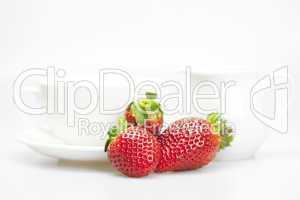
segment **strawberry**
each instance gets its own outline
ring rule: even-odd
[[[155,136],[147,131],[144,127],[139,126],[127,125],[126,119],[122,118],[119,121],[119,125],[111,128],[108,133],[110,138],[107,141],[105,149],[108,151],[108,157],[113,167],[115,168],[125,175],[131,177],[140,177],[145,176],[154,171],[159,161],[160,157],[160,147],[158,142]]]
[[[232,129],[226,126],[226,121],[222,120],[217,113],[213,113],[208,116],[207,120],[192,118],[186,118],[178,120],[171,124],[163,133],[158,136],[158,140],[161,146],[161,159],[156,169],[157,172],[171,171],[195,169],[203,166],[209,163],[215,156],[219,149],[223,149],[231,144],[232,139],[233,141]]]
[[[163,113],[158,102],[155,101],[156,97],[156,94],[151,92],[146,92],[146,98],[138,100],[137,102],[133,101],[135,102],[130,103],[125,112],[125,117],[128,123],[135,125],[141,126],[146,128],[150,133],[154,134],[158,134],[163,124]]]

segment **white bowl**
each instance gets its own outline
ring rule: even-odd
[[[253,113],[253,104],[267,105],[272,100],[271,97],[267,97],[258,99],[252,94],[252,89],[258,80],[262,77],[261,73],[245,71],[228,71],[224,72],[213,72],[209,73],[193,72],[191,76],[191,84],[194,89],[198,84],[198,90],[196,93],[201,93],[198,100],[195,100],[196,103],[192,105],[191,110],[192,115],[200,115],[204,116],[211,112],[217,112],[222,113],[223,117],[227,119],[234,131],[234,139],[230,147],[227,148],[218,153],[217,158],[219,160],[231,160],[246,159],[254,155],[254,154],[264,142],[267,131],[267,126],[258,120]]]

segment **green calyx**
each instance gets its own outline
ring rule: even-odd
[[[220,150],[222,150],[231,145],[232,142],[234,138],[233,131],[233,129],[227,125],[227,120],[223,119],[220,114],[216,113],[211,113],[207,116],[207,120],[211,125],[213,131],[219,134],[221,139],[220,144]]]
[[[146,92],[145,94],[147,99],[156,99],[157,98],[157,94],[153,92]]]
[[[128,108],[133,116],[134,116],[135,120],[138,125],[144,125],[146,119],[162,119],[163,115],[163,113],[160,107],[160,104],[155,100],[157,97],[156,93],[150,92],[146,92],[145,96],[147,97],[136,102],[133,102],[129,104]],[[118,120],[117,125],[115,125],[110,128],[107,133],[109,137],[108,138],[105,144],[105,152],[106,152],[108,148],[110,143],[114,140],[116,136],[125,130],[128,126],[129,125],[125,117],[120,117]]]
[[[117,125],[112,126],[108,131],[107,133],[109,137],[106,141],[105,146],[105,147],[104,151],[106,152],[110,143],[112,142],[117,135],[125,130],[128,126],[127,122],[125,118],[126,117],[120,117],[117,122]]]
[[[135,118],[136,122],[140,125],[144,125],[145,120],[148,119],[160,119],[162,116],[162,111],[160,107],[160,104],[155,100],[157,96],[156,93],[148,92],[146,92],[146,98],[140,100],[136,102],[134,102],[130,105],[130,109],[132,113]]]

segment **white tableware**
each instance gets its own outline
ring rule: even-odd
[[[51,103],[55,104],[51,113],[47,109],[47,113],[36,115],[27,115],[28,120],[35,120],[36,128],[43,131],[56,138],[62,140],[65,144],[76,145],[103,146],[105,143],[107,130],[115,123],[117,119],[124,111],[130,101],[129,94],[129,85],[115,78],[105,81],[103,88],[99,78],[99,74],[95,73],[96,74],[79,74],[63,79],[64,85],[55,83],[55,86],[48,83],[45,79],[37,81],[32,81],[31,84],[24,85],[24,93],[29,94],[34,97],[35,101],[32,103],[34,107],[46,107]],[[68,93],[71,84],[83,83],[83,81],[89,82],[90,85],[93,85],[94,89],[85,88],[86,83],[77,88],[73,96],[68,97]],[[55,91],[53,99],[49,99],[49,90]],[[67,106],[73,103],[77,110],[72,110]],[[119,109],[112,112],[107,111],[113,109]],[[76,111],[78,110],[83,110],[83,114]],[[100,109],[105,108],[105,113]],[[86,109],[89,105],[91,109]],[[93,104],[93,100],[95,106],[90,106]]]
[[[176,107],[178,99],[174,98],[162,106],[165,111],[164,121],[169,123],[181,118],[193,116],[204,118],[211,112],[220,112],[228,121],[233,128],[235,136],[231,146],[218,153],[217,159],[222,160],[232,160],[247,159],[254,155],[264,141],[267,133],[267,124],[261,121],[258,110],[273,110],[271,104],[275,102],[274,96],[256,89],[257,83],[262,81],[262,78],[269,74],[262,72],[253,72],[238,70],[222,70],[208,71],[206,67],[201,70],[193,68],[191,74],[177,73],[171,73],[154,76],[143,72],[139,74],[133,73],[132,79],[138,84],[142,81],[146,81],[152,88],[161,89],[161,96],[175,93],[182,89],[182,95],[183,105],[179,105],[178,113],[171,110]],[[121,108],[118,112],[107,114],[99,113],[99,105],[91,112],[83,115],[75,114],[75,125],[71,128],[67,123],[69,115],[65,114],[47,114],[34,117],[30,116],[31,120],[35,119],[37,128],[51,137],[63,142],[64,145],[83,146],[104,146],[107,130],[116,120],[119,115],[122,115],[130,100],[129,96],[130,90],[136,95],[135,89],[140,89],[137,84],[135,88],[129,88],[127,83],[122,82],[118,78],[109,81],[105,81],[106,87],[105,94],[101,95],[110,108]],[[30,93],[35,97],[37,105],[43,105],[47,104],[47,84],[39,82],[25,88],[25,92]],[[99,87],[99,82],[98,75],[81,76],[77,74],[76,78],[70,79],[75,81],[88,80]],[[80,126],[79,119],[84,118],[91,126],[91,130],[92,134],[82,134],[78,128]],[[80,92],[76,94],[76,102],[80,105],[85,105],[90,102],[89,95]],[[281,82],[284,79],[274,72],[274,77],[272,84],[276,83],[275,77],[279,77]],[[103,125],[100,131],[99,126],[93,126],[93,123],[99,123]],[[62,90],[62,86],[58,86],[58,90]],[[93,131],[93,127],[96,127],[96,131]],[[260,92],[260,96],[255,94]],[[129,70],[129,75],[132,74]]]
[[[66,144],[75,145],[104,146],[106,139],[108,128],[115,124],[118,117],[124,114],[125,109],[132,100],[143,97],[145,92],[151,90],[160,89],[160,85],[163,80],[175,80],[171,76],[165,77],[149,70],[149,72],[142,71],[134,68],[130,70],[125,71],[120,68],[100,68],[91,73],[80,73],[66,70],[64,78],[56,77],[54,86],[47,82],[46,76],[39,79],[35,79],[24,85],[24,94],[31,97],[32,101],[30,106],[37,107],[45,107],[51,103],[55,103],[53,114],[48,112],[44,114],[34,115],[27,115],[27,119],[30,123],[35,120],[35,127],[40,130],[50,135],[55,138],[62,140]],[[77,89],[75,94],[74,101],[67,97],[69,89],[68,89],[71,80],[71,84],[82,83],[82,81],[87,81],[95,86],[97,90],[95,94],[91,94],[91,91],[83,90],[86,88]],[[75,113],[74,116],[71,116],[67,106],[71,103],[75,103],[79,107],[83,108],[91,102],[90,96],[97,99],[97,104],[93,110],[84,114]],[[102,79],[99,70],[106,69],[106,76]],[[49,91],[54,91],[54,100],[49,98]],[[75,122],[72,126],[67,123],[72,120]],[[109,112],[107,110],[116,109],[117,107],[117,111]],[[168,92],[169,88],[161,91]],[[105,113],[100,109],[105,108]]]
[[[107,156],[104,150],[104,146],[94,146],[74,145],[70,145],[66,144],[59,140],[52,137],[41,131],[37,130],[30,130],[19,133],[17,136],[17,140],[31,148],[33,150],[44,155],[49,156],[53,158],[66,160],[89,161],[107,161]]]
[[[253,96],[252,89],[258,81],[262,78],[263,74],[255,72],[233,71],[228,71],[226,72],[193,72],[191,76],[191,82],[192,88],[199,91],[194,91],[194,99],[196,95],[199,95],[197,100],[195,100],[191,107],[192,115],[194,116],[200,115],[204,116],[211,112],[217,112],[222,113],[224,118],[226,118],[233,128],[234,130],[234,140],[229,148],[227,148],[218,153],[217,158],[219,160],[231,160],[246,159],[254,155],[254,154],[263,143],[266,136],[267,126],[257,119],[252,110],[253,104],[257,104],[254,106],[266,106],[272,102],[273,102],[272,96],[268,95],[264,95],[264,98],[256,98]]]

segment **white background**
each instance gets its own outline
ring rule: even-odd
[[[112,0],[108,1],[98,0],[92,1],[34,0],[1,0],[0,5],[0,86],[2,94],[0,101],[1,114],[0,167],[0,199],[107,199],[131,198],[140,199],[169,198],[176,199],[252,199],[257,198],[274,199],[300,199],[300,193],[298,188],[300,177],[300,153],[298,123],[299,103],[300,98],[298,94],[300,81],[296,78],[300,75],[300,2],[296,0],[235,1],[163,0]],[[144,70],[158,70],[158,66],[181,66],[189,65],[198,69],[216,66],[220,69],[230,66],[243,68],[274,69],[287,64],[295,84],[292,90],[294,98],[290,104],[289,131],[288,135],[271,134],[266,144],[253,160],[225,163],[217,162],[204,169],[183,173],[157,174],[141,179],[131,179],[118,175],[111,170],[109,165],[104,164],[61,162],[38,155],[14,141],[15,134],[22,129],[21,122],[16,109],[12,102],[12,83],[17,74],[29,67],[45,67],[49,65],[71,68],[73,64],[85,66],[98,64],[113,66],[155,66]]]

